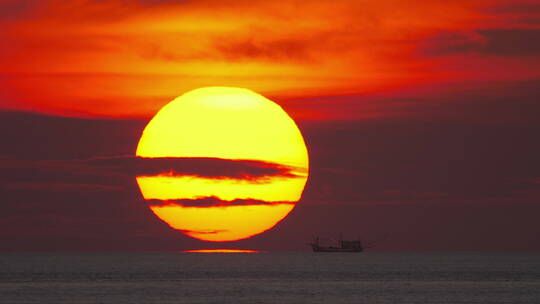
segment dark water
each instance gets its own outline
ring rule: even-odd
[[[540,303],[540,255],[492,254],[389,254],[372,253],[355,254],[307,253],[267,253],[245,254],[234,253],[120,254],[0,254],[0,303],[536,303]]]

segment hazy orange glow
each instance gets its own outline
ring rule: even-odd
[[[174,100],[159,111],[146,127],[137,147],[137,156],[144,158],[217,158],[225,160],[243,160],[258,161],[292,168],[290,174],[251,179],[234,177],[226,178],[211,178],[189,175],[173,175],[165,173],[151,176],[138,176],[137,181],[145,200],[162,200],[164,204],[153,204],[149,207],[161,219],[172,227],[194,238],[209,241],[233,241],[249,237],[272,228],[289,213],[300,198],[308,176],[308,153],[301,134],[294,122],[278,105],[260,95],[246,89],[223,87],[210,87],[189,92]],[[180,203],[172,204],[166,201],[179,200],[193,200],[195,204],[201,199],[213,197],[221,201],[221,205],[201,206],[184,206]],[[233,206],[232,202],[239,199],[249,202]]]
[[[503,29],[538,29],[538,23],[532,22],[528,13],[504,8],[513,5],[526,5],[535,2],[531,0],[457,0],[453,1],[423,0],[413,2],[395,0],[373,1],[293,1],[226,1],[210,0],[188,1],[134,1],[42,0],[28,6],[31,10],[0,20],[1,31],[0,36],[4,46],[0,52],[0,68],[2,72],[1,94],[8,98],[0,99],[4,108],[27,109],[74,115],[149,117],[180,92],[206,86],[219,85],[246,87],[273,97],[287,105],[295,103],[296,98],[344,94],[362,94],[423,83],[494,79],[521,79],[540,76],[534,58],[509,58],[473,52],[458,53],[461,47],[485,45],[487,40],[476,30]],[[332,102],[325,107],[295,110],[295,117],[326,119],[335,115]],[[342,111],[347,115],[358,114]]]
[[[259,253],[260,251],[255,250],[235,249],[201,249],[197,250],[187,250],[182,252],[191,253]]]

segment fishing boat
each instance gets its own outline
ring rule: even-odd
[[[319,237],[317,236],[312,243],[308,243],[310,244],[314,252],[362,252],[364,249],[360,240],[344,240],[340,238],[337,246],[321,246],[319,243]]]

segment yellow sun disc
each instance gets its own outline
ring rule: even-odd
[[[137,156],[143,158],[215,158],[235,164],[239,160],[257,161],[267,167],[290,168],[286,175],[277,173],[259,178],[221,177],[198,175],[167,174],[166,169],[160,174],[137,176],[137,182],[144,198],[152,201],[150,208],[158,217],[172,227],[194,238],[210,241],[231,241],[250,237],[272,228],[290,212],[300,197],[308,177],[308,154],[302,135],[294,122],[280,106],[266,98],[247,89],[226,87],[209,87],[191,91],[177,98],[162,108],[144,129],[136,151]],[[218,200],[219,204],[206,204],[208,199]],[[155,202],[161,200],[162,204]]]
[[[212,157],[230,159],[247,159],[274,162],[302,168],[308,168],[308,159],[306,147],[302,136],[295,123],[279,105],[262,96],[247,89],[226,87],[208,87],[191,91],[177,98],[162,108],[155,116],[146,127],[138,145],[136,155],[143,157]]]

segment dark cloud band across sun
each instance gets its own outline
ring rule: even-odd
[[[0,166],[4,169],[19,169],[23,167],[52,172],[56,171],[73,172],[84,175],[96,175],[153,176],[157,175],[180,176],[193,176],[214,179],[239,179],[262,183],[268,177],[287,178],[300,177],[299,173],[303,169],[268,162],[251,160],[231,160],[215,158],[145,158],[133,156],[113,156],[111,157],[99,157],[83,159],[29,161],[21,162],[8,158],[0,161]]]
[[[168,200],[149,200],[145,201],[148,205],[153,206],[170,206],[193,207],[217,207],[240,206],[252,206],[267,205],[290,204],[294,206],[295,202],[289,202],[285,201],[277,202],[268,202],[260,200],[250,199],[237,199],[230,201],[224,201],[216,197],[203,197],[196,199],[190,199]]]

